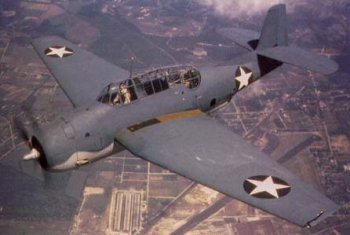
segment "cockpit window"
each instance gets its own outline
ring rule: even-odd
[[[170,71],[170,73],[168,77],[169,85],[172,86],[178,84],[183,84],[188,88],[192,89],[198,87],[200,83],[201,77],[200,72],[194,68],[189,66],[185,66],[187,67],[182,67],[174,71]]]
[[[128,79],[128,80],[122,82],[118,84],[119,83],[112,83],[105,88],[102,92],[98,99],[100,102],[113,105],[127,104],[137,99],[137,95],[136,94],[134,85],[132,81],[133,80]]]
[[[137,95],[136,94],[134,85],[131,79],[128,79],[127,81],[120,83],[119,87],[120,89],[120,95],[121,101],[123,104],[127,104],[132,102],[133,101],[137,99]]]
[[[110,91],[108,95],[105,96],[108,97],[108,101],[107,98],[105,98],[106,102],[111,103],[115,105],[119,104],[123,101],[121,101],[120,91],[117,85],[118,84],[111,84],[110,87]]]
[[[187,88],[193,89],[194,88],[199,86],[200,82],[200,75],[199,71],[194,69],[189,69],[184,75],[183,82]]]
[[[191,66],[173,66],[158,69],[147,73],[142,74],[118,83],[112,83],[107,86],[102,92],[98,98],[98,101],[104,103],[112,105],[116,105],[127,104],[131,103],[136,100],[168,89],[173,86],[182,84],[188,88],[192,89],[199,86],[201,78],[201,76],[198,70]]]
[[[165,90],[169,88],[168,83],[164,78],[157,78],[152,81],[152,84],[154,88],[155,93],[159,92],[163,90]]]
[[[146,95],[150,95],[154,94],[154,90],[152,84],[152,83],[149,78],[146,78],[143,84]]]

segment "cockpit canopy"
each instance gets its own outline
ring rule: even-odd
[[[199,71],[191,66],[174,66],[162,68],[149,72],[139,75],[137,75],[130,79],[125,80],[121,82],[112,83],[105,87],[98,98],[98,101],[106,104],[115,105],[127,104],[139,99],[168,89],[175,86],[183,85],[190,89],[193,89],[199,86],[201,80],[201,76]]]

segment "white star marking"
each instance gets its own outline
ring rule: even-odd
[[[240,65],[239,70],[240,68],[240,73],[241,75],[236,77],[235,79],[238,81],[239,81],[240,84],[238,89],[240,90],[244,87],[248,85],[249,85],[249,80],[252,74],[252,72],[246,73],[242,67]]]
[[[258,194],[259,193],[266,192],[276,198],[279,198],[279,195],[277,191],[279,189],[291,188],[289,187],[291,186],[279,184],[274,183],[272,177],[270,176],[268,177],[262,181],[247,179],[247,181],[255,185],[256,187],[251,193],[250,191],[250,195]]]
[[[67,52],[66,47],[63,46],[59,48],[49,47],[50,51],[51,52],[46,53],[47,56],[54,55],[55,55],[60,58],[63,58],[65,54],[66,55],[70,55],[74,53],[72,51],[68,51]]]

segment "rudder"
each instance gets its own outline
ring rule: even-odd
[[[257,50],[262,50],[273,47],[280,46],[288,46],[287,24],[286,9],[286,4],[279,4],[271,7],[267,14],[266,18],[265,18],[258,45]]]

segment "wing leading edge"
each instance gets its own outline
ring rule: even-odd
[[[338,209],[337,205],[312,187],[301,180],[257,149],[247,143],[240,137],[208,116],[191,111],[190,115],[186,112],[169,115],[144,122],[120,131],[116,136],[116,140],[133,153],[139,156],[195,181],[238,199],[301,226],[309,226],[314,225],[331,214]]]
[[[55,36],[51,36],[37,39],[32,42],[35,49],[44,62],[74,106],[80,106],[94,101],[105,86],[106,86],[111,82],[125,79],[130,75],[127,71],[114,65],[79,47],[64,39]]]

